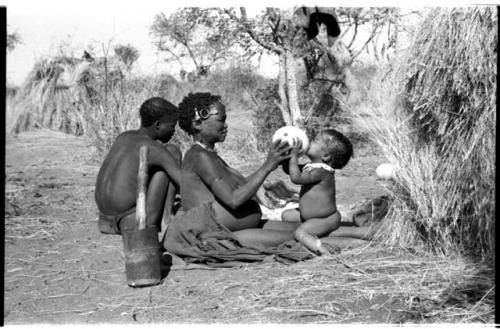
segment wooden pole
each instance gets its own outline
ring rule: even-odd
[[[138,184],[137,187],[136,213],[136,221],[138,230],[142,230],[146,228],[146,196],[148,180],[148,145],[144,145],[140,147],[139,154]]]

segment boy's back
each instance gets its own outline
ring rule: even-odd
[[[160,222],[163,217],[171,212],[180,176],[181,153],[176,146],[167,143],[174,134],[178,118],[178,110],[174,105],[162,98],[154,97],[145,101],[140,107],[141,127],[137,130],[125,132],[118,136],[105,159],[97,176],[95,195],[95,201],[100,212],[98,224],[102,233],[119,233],[123,228],[127,229],[135,227],[135,209],[137,194],[139,159],[139,148],[144,145],[148,146],[147,166],[148,176],[146,200],[147,225],[159,227]]]
[[[98,174],[95,193],[97,206],[102,213],[109,215],[115,215],[123,213],[134,207],[136,202],[137,176],[139,164],[139,150],[142,145],[149,145],[156,142],[146,135],[142,134],[138,131],[127,131],[118,136],[105,159]]]

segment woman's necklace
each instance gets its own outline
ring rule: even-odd
[[[217,158],[227,167],[230,167],[217,153],[215,149],[212,149],[198,141],[197,141],[194,143],[198,145],[209,152],[214,153]]]
[[[199,145],[201,147],[210,152],[217,153],[215,150],[215,149],[210,148],[204,144],[198,141],[196,141],[195,144]]]

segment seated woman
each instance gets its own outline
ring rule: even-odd
[[[294,237],[293,233],[298,223],[272,222],[266,222],[261,219],[262,213],[256,194],[269,173],[276,169],[280,162],[290,157],[289,152],[292,148],[288,144],[278,142],[273,144],[270,149],[266,160],[258,170],[246,178],[236,170],[232,168],[218,155],[214,149],[215,144],[225,141],[227,133],[226,109],[222,102],[220,96],[207,93],[190,93],[179,105],[180,116],[179,121],[180,127],[193,137],[194,144],[186,153],[182,165],[180,191],[183,210],[187,211],[205,204],[210,204],[216,221],[234,233],[241,242],[252,244],[257,243],[267,246],[275,246]]]

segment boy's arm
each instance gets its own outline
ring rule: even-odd
[[[168,150],[167,150],[160,144],[156,142],[152,142],[148,144],[149,150],[149,161],[151,165],[160,166],[175,183],[179,186],[180,182],[180,168],[175,159]]]
[[[289,173],[291,181],[295,184],[301,185],[314,183],[322,180],[323,176],[320,170],[313,170],[306,172],[301,172],[301,168],[299,168],[298,161],[297,149],[293,149],[291,155],[289,163]]]

